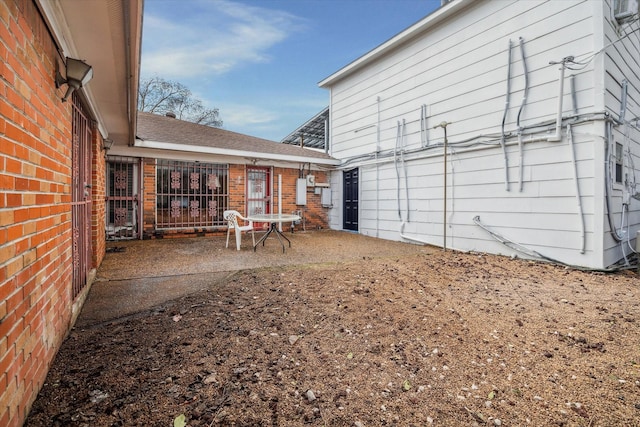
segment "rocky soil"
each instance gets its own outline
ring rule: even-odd
[[[384,256],[317,264],[301,264],[240,271],[217,285],[159,305],[136,315],[73,330],[60,351],[25,426],[432,426],[640,426],[640,282],[635,272],[603,273],[578,271],[559,266],[497,256],[445,252],[435,249],[402,257]]]

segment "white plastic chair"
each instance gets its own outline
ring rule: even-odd
[[[236,246],[238,251],[240,250],[241,242],[241,233],[244,231],[251,231],[253,244],[255,247],[255,238],[254,231],[253,222],[248,220],[241,215],[238,211],[232,210],[227,210],[223,212],[223,218],[227,221],[228,227],[226,245],[227,249],[229,245],[229,238],[232,228],[234,231],[236,242]],[[249,224],[241,226],[238,223],[238,219],[249,222],[247,223]]]

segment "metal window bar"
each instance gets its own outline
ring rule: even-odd
[[[247,215],[263,214],[270,213],[271,195],[270,170],[267,168],[247,168]]]
[[[226,227],[226,222],[223,217],[223,212],[228,206],[228,165],[193,162],[186,162],[158,159],[156,169],[157,192],[156,201],[156,228],[161,229]]]
[[[91,181],[91,142],[92,131],[89,117],[76,93],[74,93],[72,109],[72,189],[71,211],[72,225],[72,260],[73,266],[72,289],[72,299],[75,299],[86,285],[91,262],[90,252],[91,248],[91,199],[89,188]]]
[[[108,240],[112,240],[135,239],[138,233],[138,211],[139,201],[138,197],[139,187],[139,160],[135,158],[112,156],[108,157],[107,174],[107,203],[106,232]]]

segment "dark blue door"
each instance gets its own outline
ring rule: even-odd
[[[344,196],[343,217],[343,228],[346,230],[358,231],[358,168],[347,171],[344,172],[343,191]]]

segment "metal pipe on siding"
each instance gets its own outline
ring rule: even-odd
[[[547,141],[552,142],[558,142],[562,140],[562,120],[563,98],[564,87],[565,65],[569,58],[573,61],[573,57],[566,57],[561,62],[559,81],[558,106],[557,114],[556,119],[556,124],[555,135],[547,138]]]
[[[376,134],[376,151],[375,155],[376,161],[376,237],[379,237],[379,211],[380,213],[379,204],[379,168],[378,155],[380,151],[380,97],[378,96],[376,97],[377,107],[377,111]]]
[[[570,86],[572,102],[574,116],[578,114],[577,101],[577,100],[575,84],[575,75],[572,74],[570,77]]]
[[[447,220],[446,216],[447,212],[447,152],[448,148],[447,131],[446,127],[448,123],[444,122],[441,124],[444,129],[444,159],[443,163],[444,171],[444,177],[443,194],[444,198],[443,203],[443,250],[446,251],[446,234]]]
[[[429,145],[428,131],[427,114],[427,105],[422,103],[421,110],[421,115],[420,119],[421,129],[421,139],[422,147],[428,147]]]
[[[401,161],[403,169],[405,181],[405,188],[406,208],[407,212],[406,213],[407,222],[411,221],[410,220],[410,209],[409,202],[410,204],[409,195],[408,178],[406,162],[404,157],[406,140],[405,138],[406,128],[406,124],[404,118],[402,122],[401,141]]]
[[[434,129],[440,127],[444,128],[444,142],[443,177],[444,182],[443,185],[443,250],[446,251],[446,241],[447,213],[447,154],[448,148],[447,129],[447,125],[451,123],[445,121],[434,127]]]
[[[519,42],[524,71],[525,85],[523,93],[523,96],[517,117],[518,138],[519,156],[519,191],[522,192],[523,188],[523,152],[522,129],[520,122],[521,115],[525,105],[528,93],[529,85],[528,70],[524,48],[524,41],[522,37],[520,37]]]
[[[628,82],[625,78],[622,82],[621,103],[621,109],[619,115],[619,121],[623,123],[624,123],[626,113],[627,105]]]
[[[506,149],[506,143],[505,124],[510,102],[510,98],[511,86],[510,82],[511,78],[511,59],[512,43],[509,38],[508,47],[508,56],[507,83],[506,96],[505,107],[502,120],[501,129],[501,138],[500,143],[503,151],[504,161],[505,189],[506,191],[510,191],[509,183],[508,166],[508,157]]]
[[[401,129],[401,125],[400,121],[397,121],[397,128],[396,141],[394,151],[394,164],[396,172],[396,186],[397,210],[398,216],[401,221],[402,219],[400,197],[400,174],[399,167],[397,159],[398,151],[398,146],[400,141]]]
[[[583,254],[585,253],[585,242],[586,238],[585,233],[585,225],[582,202],[581,201],[581,195],[579,186],[579,182],[576,157],[575,148],[574,142],[572,134],[571,126],[570,123],[567,127],[567,135],[571,152],[572,164],[573,165],[574,181],[576,189],[576,196],[578,208],[578,213],[580,217],[581,245],[580,253]]]
[[[558,101],[558,105],[556,117],[556,123],[555,132],[553,135],[528,139],[527,142],[536,142],[541,141],[554,142],[558,142],[562,141],[562,117],[563,101],[564,83],[565,67],[567,62],[572,62],[574,58],[572,55],[564,58],[559,62],[552,61],[548,64],[553,65],[560,64],[559,88]]]

